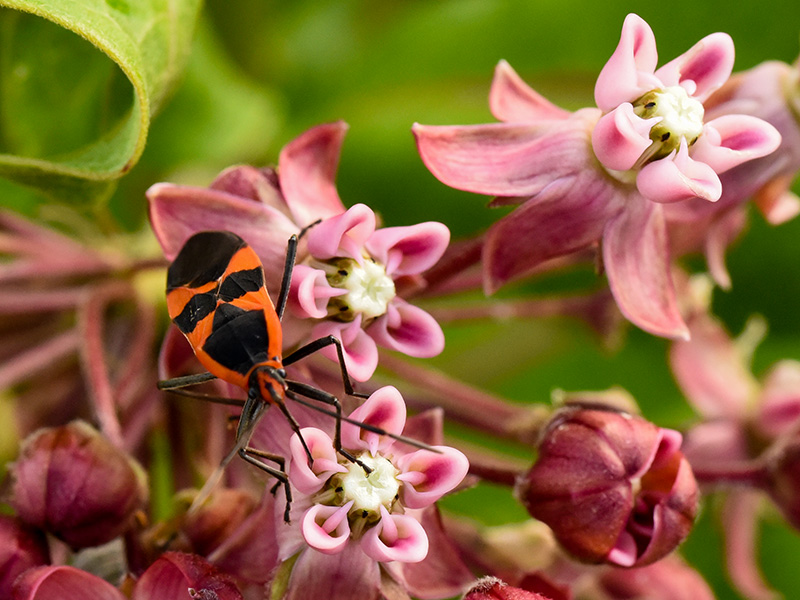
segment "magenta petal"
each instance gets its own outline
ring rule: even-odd
[[[175,552],[167,552],[154,562],[141,577],[135,587],[132,600],[173,600],[177,598],[192,598],[192,589],[198,598],[210,597],[220,600],[242,600],[242,596],[231,578],[199,556]]]
[[[718,32],[707,36],[698,42],[686,52],[658,69],[655,74],[666,86],[681,85],[698,101],[703,102],[710,94],[721,86],[730,76],[733,67],[735,51],[733,42],[729,35],[725,33]]]
[[[308,234],[308,250],[312,257],[325,260],[335,257],[351,257],[360,263],[363,258],[363,247],[375,230],[376,221],[374,213],[370,208],[363,204],[356,204],[345,212],[328,218],[312,228]]]
[[[402,473],[396,477],[404,483],[402,494],[404,506],[414,509],[426,507],[435,502],[445,494],[453,490],[465,477],[469,468],[469,463],[465,455],[456,449],[446,446],[437,446],[438,453],[423,449],[404,455],[398,459],[397,464]]]
[[[777,149],[781,141],[780,133],[773,126],[759,118],[745,115],[726,115],[706,123],[703,134],[694,146],[691,154],[693,159],[707,164],[719,174],[744,162],[770,154]]]
[[[639,327],[655,335],[667,337],[688,339],[689,332],[680,314],[670,271],[669,254],[663,213],[658,205],[633,197],[627,209],[607,224],[603,238],[603,260],[610,287],[618,306],[625,317]]]
[[[721,183],[713,168],[705,163],[693,160],[689,155],[685,141],[683,141],[679,150],[667,157],[649,163],[642,168],[637,176],[636,183],[639,192],[646,198],[654,202],[668,203],[682,201],[697,197],[713,202],[720,198],[722,191]]]
[[[645,92],[660,86],[660,81],[653,75],[657,62],[657,54],[655,38],[651,29],[645,21],[635,14],[628,14],[624,22],[618,46],[599,74],[594,90],[596,105],[605,112],[612,110],[621,103],[635,100]]]
[[[321,125],[308,130],[283,148],[279,158],[279,175],[281,189],[295,221],[301,226],[305,226],[320,218],[325,219],[344,212],[345,208],[340,199],[335,186],[335,177],[339,161],[341,146],[348,127],[343,121]]]
[[[441,353],[444,348],[445,342],[444,334],[441,327],[435,319],[425,311],[396,297],[388,306],[386,313],[371,323],[366,330],[369,336],[382,346],[414,357],[425,358],[436,356]]]
[[[707,318],[694,318],[691,323],[691,341],[675,341],[670,350],[670,366],[677,381],[687,399],[697,411],[707,419],[723,418],[740,419],[745,417],[748,401],[755,389],[756,382],[748,370],[743,356],[725,330],[717,322]]]
[[[405,425],[407,413],[405,403],[399,391],[394,386],[384,386],[371,394],[367,400],[350,415],[351,419],[378,427],[389,433],[397,435],[402,433]],[[364,449],[369,451],[373,456],[392,445],[395,441],[390,437],[368,431],[350,423],[342,423],[341,430],[342,445],[349,449]]]
[[[449,229],[443,224],[438,222],[425,222],[414,225],[402,227],[390,227],[379,229],[370,236],[366,243],[367,250],[376,260],[384,265],[387,273],[394,278],[401,276],[421,273],[436,264],[446,250],[450,237]]]
[[[423,560],[428,552],[428,540],[426,532],[420,523],[409,515],[389,514],[383,506],[380,507],[382,517],[376,525],[365,532],[361,540],[360,545],[365,554],[377,561],[382,562],[398,561],[409,563],[414,563]]]
[[[290,305],[295,315],[299,318],[321,319],[327,317],[327,306],[330,298],[347,293],[346,289],[334,288],[328,283],[325,271],[302,264],[298,264],[293,268],[290,295]]]
[[[614,170],[624,171],[632,168],[642,154],[652,143],[649,134],[652,127],[658,120],[658,118],[644,120],[633,113],[633,106],[626,101],[600,118],[592,133],[592,147],[597,157],[606,168]]]
[[[210,189],[219,191],[239,197],[249,199],[266,204],[280,211],[289,216],[289,211],[284,199],[278,187],[277,176],[271,169],[260,169],[250,166],[242,165],[230,167],[222,171],[209,186]]]
[[[377,600],[380,596],[380,573],[378,563],[366,556],[356,544],[350,544],[341,552],[332,556],[309,550],[302,552],[293,567],[287,590],[281,600],[306,600],[313,599],[336,600]]]
[[[267,205],[213,190],[160,183],[149,188],[147,195],[150,205],[150,219],[152,228],[168,260],[173,260],[189,236],[201,231],[216,230],[232,231],[245,239],[258,255],[264,266],[268,288],[277,290],[280,285],[280,276],[283,272],[286,246],[290,236],[298,231],[297,227],[286,215]]]
[[[328,434],[316,428],[307,427],[300,430],[300,434],[305,442],[313,459],[313,465],[309,466],[306,451],[299,436],[295,433],[290,440],[291,463],[289,473],[289,478],[292,485],[302,493],[310,495],[320,490],[328,479],[336,472],[348,472],[345,466],[338,464],[337,455],[331,439]]]
[[[310,547],[325,554],[335,554],[345,549],[350,537],[350,528],[347,516],[353,500],[341,507],[318,504],[314,505],[304,514],[301,525],[303,537]]]
[[[800,362],[792,360],[784,360],[775,364],[770,370],[764,381],[761,398],[761,405],[757,420],[760,430],[772,438],[784,433],[795,425],[800,414]]]
[[[505,60],[501,60],[496,66],[489,97],[489,105],[492,113],[499,121],[527,123],[543,119],[566,119],[570,113],[551,103],[526,84]]]
[[[510,280],[527,273],[547,259],[568,254],[596,243],[601,238],[606,222],[620,211],[627,199],[601,176],[592,172],[585,172],[578,177],[564,179],[553,184],[540,194],[494,224],[487,234],[483,250],[484,287],[488,293],[492,293]],[[629,201],[640,201],[638,197]]]
[[[345,361],[350,376],[357,381],[366,381],[371,377],[377,367],[378,361],[378,351],[375,342],[361,327],[361,318],[359,314],[354,321],[347,323],[328,321],[321,322],[314,327],[312,334],[315,339],[330,335],[334,335],[342,342]],[[338,361],[335,347],[329,346],[319,351],[330,360]]]
[[[95,575],[70,566],[43,566],[30,569],[21,574],[16,580],[13,587],[15,600],[126,600],[125,596],[113,586]]]
[[[597,109],[586,109],[562,120],[541,121],[535,124],[509,124],[505,123],[467,126],[427,126],[415,124],[412,129],[416,137],[419,154],[427,168],[442,182],[457,189],[483,194],[513,197],[529,196],[539,192],[553,181],[586,169],[591,153],[588,146],[589,133],[599,115]]]

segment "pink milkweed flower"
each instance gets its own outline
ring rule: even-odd
[[[601,243],[603,264],[611,289],[623,314],[638,327],[657,335],[679,338],[689,334],[679,312],[670,271],[670,259],[663,205],[695,198],[716,201],[722,192],[718,174],[745,161],[771,153],[778,145],[781,136],[770,124],[749,115],[726,115],[705,123],[703,101],[728,78],[733,63],[733,46],[726,34],[713,34],[658,70],[654,35],[643,19],[629,14],[624,23],[620,43],[598,78],[594,94],[599,108],[584,108],[572,114],[550,103],[523,82],[507,63],[501,61],[496,70],[489,100],[492,113],[504,123],[472,126],[414,126],[420,155],[431,172],[444,183],[458,189],[497,196],[492,205],[521,204],[514,212],[499,220],[487,232],[483,249],[484,287],[489,294],[513,278],[524,275],[544,261]]]
[[[173,258],[189,236],[201,230],[229,230],[241,235],[262,259],[269,288],[274,294],[279,289],[287,238],[319,220],[306,234],[307,243],[302,245],[293,276],[290,301],[291,314],[299,320],[286,328],[302,331],[315,338],[333,334],[343,343],[349,374],[358,381],[367,381],[377,367],[378,345],[420,358],[438,355],[444,347],[444,336],[440,326],[429,314],[403,300],[397,291],[400,284],[420,281],[420,274],[438,262],[449,242],[449,230],[442,223],[428,222],[410,226],[378,228],[375,213],[363,203],[346,209],[337,194],[334,178],[347,125],[340,122],[313,127],[282,149],[277,170],[234,167],[221,173],[208,189],[157,183],[147,191],[152,226],[168,260]],[[335,360],[335,348],[323,349],[323,353]]]

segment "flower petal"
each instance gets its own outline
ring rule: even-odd
[[[492,293],[510,280],[527,273],[547,259],[568,254],[596,243],[601,237],[606,223],[621,210],[627,199],[603,177],[591,172],[586,172],[576,177],[563,179],[552,184],[544,191],[492,225],[486,236],[483,253],[484,287],[487,293]],[[639,201],[638,197],[631,201]]]
[[[492,114],[500,121],[511,122],[528,123],[543,119],[566,119],[570,113],[551,103],[526,84],[505,60],[501,60],[496,66],[489,97],[489,104]]]
[[[12,598],[20,600],[125,600],[125,596],[113,586],[97,576],[71,566],[43,566],[30,569],[21,574],[14,583],[13,587],[14,593]]]
[[[297,226],[282,213],[270,206],[209,189],[160,183],[150,187],[146,194],[150,204],[150,223],[167,259],[173,260],[187,239],[196,232],[212,230],[228,230],[240,235],[252,247],[263,263],[268,289],[278,290],[284,268],[286,244],[290,236],[298,231]]]
[[[745,115],[726,115],[706,123],[703,134],[692,148],[692,159],[709,165],[718,175],[744,162],[770,154],[777,149],[781,141],[780,133],[773,126],[759,118]]]
[[[800,362],[792,360],[782,360],[773,366],[766,377],[763,387],[760,410],[757,419],[757,423],[761,431],[770,437],[776,437],[794,426],[800,414]]]
[[[387,273],[394,278],[401,276],[421,273],[436,264],[446,250],[450,237],[449,229],[443,224],[438,222],[425,222],[410,226],[381,228],[374,232],[366,242],[366,248],[373,257],[384,265]]]
[[[735,54],[733,41],[728,34],[719,32],[708,35],[702,39],[686,52],[659,68],[654,74],[667,86],[680,85],[686,89],[689,94],[702,103],[729,78],[733,67]]]
[[[721,198],[722,188],[719,178],[712,167],[704,163],[692,159],[689,155],[685,140],[683,140],[679,149],[665,158],[651,162],[644,166],[637,175],[636,184],[639,191],[646,199],[655,202],[667,203],[687,200],[697,197],[713,202]]]
[[[411,516],[390,514],[382,505],[380,508],[382,516],[380,520],[376,525],[365,532],[361,540],[360,545],[365,554],[376,561],[383,562],[399,561],[409,563],[419,562],[424,559],[428,552],[429,545],[427,535],[421,524]]]
[[[425,311],[396,297],[388,306],[386,314],[379,317],[368,326],[366,333],[379,344],[384,347],[415,357],[426,358],[436,356],[441,353],[444,348],[445,342],[444,334],[441,327],[435,319]]]
[[[289,472],[290,483],[302,493],[310,495],[320,490],[328,479],[336,472],[348,472],[345,466],[338,464],[337,455],[331,439],[328,434],[319,429],[311,427],[307,427],[300,430],[300,434],[307,445],[313,459],[313,464],[309,465],[308,457],[298,434],[294,434],[290,440],[291,462]]]
[[[315,339],[332,335],[338,338],[341,342],[346,365],[349,374],[354,380],[362,382],[368,380],[372,375],[377,367],[378,359],[378,351],[374,340],[361,327],[361,318],[359,314],[353,322],[345,323],[330,321],[324,321],[317,324],[312,331],[312,338]],[[334,346],[327,346],[319,352],[333,361],[339,360]]]
[[[669,256],[664,219],[660,207],[652,203],[632,198],[628,210],[623,211],[607,224],[603,238],[603,261],[613,295],[622,313],[637,326],[655,335],[667,337],[688,339],[689,332],[680,314],[670,271]]]
[[[347,290],[330,286],[324,271],[320,269],[315,269],[305,264],[297,264],[292,271],[291,289],[289,299],[289,305],[295,315],[299,318],[321,319],[327,317],[327,306],[330,298],[347,293]]]
[[[632,105],[626,102],[600,118],[592,133],[592,147],[597,157],[606,168],[614,170],[624,171],[632,168],[645,150],[651,145],[652,141],[649,136],[650,129],[660,118],[643,119],[635,114]]]
[[[586,109],[571,115],[568,119],[543,121],[533,124],[508,124],[504,123],[466,126],[427,126],[416,124],[412,128],[422,160],[434,176],[447,185],[461,190],[483,194],[514,197],[523,197],[535,194],[557,179],[585,170],[593,160],[588,143],[590,131],[600,114],[596,109]]]
[[[303,536],[309,546],[320,552],[327,554],[334,554],[343,551],[350,538],[350,529],[347,514],[354,501],[350,501],[342,507],[316,504],[306,511],[302,519],[301,528]]]
[[[402,472],[396,478],[404,482],[402,493],[404,506],[414,509],[428,506],[456,487],[465,477],[469,468],[469,462],[464,454],[454,448],[446,446],[436,446],[438,453],[423,449],[418,450],[400,457],[397,462],[397,466]]]
[[[672,371],[686,398],[698,412],[707,419],[723,418],[740,419],[745,417],[748,402],[757,385],[745,362],[744,358],[730,337],[720,324],[708,317],[698,317],[691,320],[691,339],[687,341],[676,341],[670,349],[669,360]]]
[[[340,199],[335,186],[335,176],[339,161],[341,146],[348,127],[342,120],[334,123],[320,125],[307,131],[286,145],[280,153],[278,170],[281,190],[296,222],[302,227],[307,225],[320,218],[325,219],[344,212],[345,208]]]
[[[311,599],[340,600],[354,600],[354,590],[358,590],[358,599],[377,600],[380,596],[380,584],[381,578],[378,563],[366,556],[356,544],[351,544],[338,554],[328,555],[312,551],[302,551],[292,569],[285,595],[281,600],[307,600]]]
[[[350,414],[350,418],[370,425],[378,427],[389,433],[397,435],[402,433],[405,425],[407,413],[405,402],[399,391],[394,386],[385,386],[373,392],[363,404]],[[392,445],[395,441],[390,437],[368,431],[350,423],[342,423],[341,428],[342,445],[347,448],[368,450],[373,456]]]
[[[325,219],[310,230],[307,237],[309,253],[315,258],[322,259],[329,259],[335,257],[351,257],[360,263],[363,258],[363,246],[375,230],[376,222],[374,212],[364,204],[356,204],[345,212]]]
[[[176,598],[192,598],[192,589],[196,598],[212,597],[221,600],[242,600],[242,596],[230,576],[224,573],[199,556],[175,552],[167,552],[152,564],[137,582],[131,600],[172,600]]]
[[[280,192],[277,174],[271,169],[261,169],[246,165],[228,167],[220,173],[209,186],[210,189],[220,191],[241,198],[245,198],[271,206],[289,217],[290,213],[285,201]]]
[[[660,86],[660,81],[655,77],[654,72],[657,62],[657,54],[655,37],[649,25],[636,14],[628,14],[623,25],[620,40],[616,49],[599,74],[595,87],[594,93],[597,106],[605,112],[610,111],[623,102],[633,101],[647,91]]]

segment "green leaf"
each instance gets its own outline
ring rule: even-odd
[[[37,189],[52,198],[75,202],[102,202],[110,196],[118,179],[135,165],[143,150],[152,115],[161,107],[174,87],[187,59],[201,0],[0,0],[0,153],[0,176]]]

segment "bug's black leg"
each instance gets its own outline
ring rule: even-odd
[[[292,499],[291,487],[289,483],[288,476],[285,470],[285,459],[283,456],[263,451],[250,447],[244,447],[239,449],[238,453],[241,458],[263,471],[274,477],[278,480],[276,484],[270,491],[274,494],[277,490],[278,486],[283,485],[286,493],[286,501],[284,513],[284,522],[290,523],[290,510]],[[266,459],[276,463],[279,467],[277,469],[268,465],[261,459]]]
[[[303,383],[294,381],[287,381],[288,390],[287,395],[291,398],[295,398],[295,394],[299,394],[311,399],[333,406],[336,414],[335,419],[335,431],[333,443],[336,451],[348,460],[357,464],[363,468],[366,473],[370,473],[371,469],[342,447],[341,440],[341,435],[342,409],[339,400],[333,395]]]
[[[347,395],[362,398],[368,398],[367,394],[355,392],[346,367],[341,341],[333,335],[330,335],[325,337],[315,340],[301,347],[293,352],[283,359],[283,364],[286,366],[298,361],[320,350],[325,347],[332,345],[336,346],[337,355],[345,391]]]
[[[279,320],[282,318],[288,298],[291,282],[292,275],[296,258],[298,239],[298,235],[293,235],[288,239],[284,268],[279,295],[275,306],[275,310]]]
[[[241,407],[245,404],[245,400],[224,397],[207,394],[200,392],[179,388],[170,389],[164,390],[172,394],[190,398],[197,399],[216,404]]]
[[[199,374],[178,377],[166,380],[157,381],[157,388],[160,390],[174,390],[199,384],[216,379],[216,376],[210,373],[203,373]]]
[[[287,419],[294,433],[296,433],[302,444],[308,459],[309,466],[313,466],[313,457],[301,432],[299,424],[283,402],[276,403]]]

